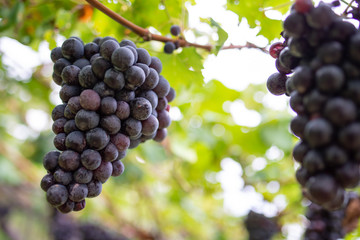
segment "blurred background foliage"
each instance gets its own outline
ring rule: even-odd
[[[278,111],[268,107],[254,96],[263,96],[268,93],[264,84],[251,84],[243,91],[232,90],[216,79],[205,83],[202,72],[204,60],[211,54],[201,49],[184,48],[171,55],[167,55],[162,52],[163,43],[146,42],[102,13],[80,0],[63,1],[29,0],[0,0],[0,39],[9,38],[40,52],[42,48],[51,49],[70,36],[78,36],[88,43],[97,36],[112,36],[118,39],[130,39],[162,60],[164,75],[178,94],[172,104],[173,119],[168,136],[163,143],[148,142],[130,151],[124,161],[126,169],[122,176],[111,179],[105,184],[101,196],[87,201],[86,210],[59,217],[46,202],[45,195],[38,185],[45,172],[42,166],[42,158],[47,151],[53,150],[50,113],[58,101],[58,87],[51,82],[52,63],[48,60],[40,63],[25,76],[4,62],[6,45],[0,46],[0,178],[0,224],[6,217],[6,224],[1,224],[0,239],[54,239],[54,233],[63,227],[63,231],[79,231],[84,224],[94,224],[130,239],[214,239],[247,239],[247,233],[242,222],[247,212],[237,213],[230,209],[225,202],[251,209],[252,196],[257,193],[257,206],[276,208],[268,215],[277,216],[283,230],[273,239],[293,239],[289,229],[294,225],[304,226],[304,203],[299,185],[295,182],[294,173],[295,167],[290,155],[292,147],[297,140],[289,133],[288,126],[291,116],[288,111]],[[196,0],[119,0],[115,1],[102,1],[105,5],[136,24],[163,35],[169,35],[170,25],[177,24],[196,37],[206,37],[208,43],[221,47],[229,35],[211,19],[201,19],[212,30],[206,33],[199,29],[189,27],[187,6],[197,5]],[[283,6],[277,10],[284,15],[290,7],[286,0],[248,1],[228,0],[223,7],[238,15],[240,21],[245,18],[250,27],[258,29],[258,34],[268,39],[268,44],[281,33],[281,21],[267,18],[263,10],[270,7]],[[261,114],[261,122],[255,127],[241,126],[235,123],[234,118],[229,109],[230,104],[240,100],[250,109]],[[48,123],[45,129],[34,129],[32,124],[36,116],[45,114]],[[9,56],[16,65],[17,59],[25,57],[21,55]],[[230,191],[241,193],[240,198]],[[257,211],[267,211],[258,207]]]

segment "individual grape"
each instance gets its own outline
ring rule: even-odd
[[[309,120],[308,117],[300,115],[298,115],[292,119],[290,124],[290,128],[293,134],[300,138],[304,138],[304,131],[305,127]]]
[[[159,82],[159,75],[155,69],[151,68],[149,74],[145,79],[144,83],[141,85],[141,89],[148,90],[154,89],[158,84]]]
[[[180,27],[177,25],[172,25],[170,29],[170,33],[174,36],[179,36],[179,35],[181,31]]]
[[[324,4],[318,4],[320,5],[315,8],[311,9],[311,10],[306,16],[306,20],[307,24],[313,28],[318,29],[324,29],[330,26],[336,19],[336,15],[328,5]]]
[[[93,64],[93,63],[97,58],[101,57],[100,53],[97,53],[95,54],[91,57],[89,61],[90,61],[91,64]]]
[[[122,128],[125,133],[129,136],[138,136],[141,131],[141,123],[140,121],[130,117],[124,121],[123,124]]]
[[[135,138],[137,139],[131,139],[130,142],[129,149],[133,149],[137,147],[141,142],[141,139],[139,138]]]
[[[110,68],[105,72],[104,81],[106,84],[106,85],[115,90],[121,90],[125,85],[125,78],[123,73],[113,68]]]
[[[55,63],[58,59],[63,58],[61,47],[54,47],[56,48],[52,49],[50,56],[53,63]]]
[[[86,203],[85,199],[79,202],[75,202],[74,205],[75,203],[73,211],[80,211],[84,209],[86,205]]]
[[[71,37],[68,38],[71,39],[75,39],[79,41],[82,45],[83,47],[84,45],[84,43],[80,37],[75,36],[71,36]]]
[[[59,58],[61,59],[56,60],[55,64],[54,62],[53,70],[56,75],[61,76],[61,74],[64,68],[67,66],[71,65],[71,61],[70,63],[67,59],[63,58]]]
[[[160,59],[154,56],[151,57],[151,62],[149,66],[151,68],[155,69],[158,73],[159,74],[161,73],[162,69],[162,64]]]
[[[52,125],[52,131],[56,134],[63,133],[64,131],[64,126],[67,121],[67,119],[65,118],[60,118],[56,120],[55,120]]]
[[[168,127],[170,125],[171,121],[170,117],[168,112],[164,110],[160,111],[158,111],[158,118],[157,116],[159,123],[159,129],[163,129]]]
[[[104,79],[105,73],[106,71],[112,67],[111,63],[104,58],[102,57],[98,57],[92,62],[91,67],[94,74],[98,79]]]
[[[108,134],[101,128],[96,128],[92,129],[87,132],[86,133],[86,139],[87,145],[91,148],[95,150],[100,150],[104,148],[108,143],[110,139]]]
[[[110,61],[113,53],[117,48],[121,48],[120,47],[119,43],[115,40],[108,40],[104,42],[103,42],[100,47],[100,54],[105,60]]]
[[[117,101],[112,97],[106,97],[101,99],[100,108],[100,112],[104,115],[110,115],[115,113],[117,109]]]
[[[290,100],[289,102],[290,106],[296,113],[300,114],[304,114],[305,110],[304,104],[303,101],[303,96],[296,91],[293,91],[290,96]]]
[[[79,110],[83,109],[82,108],[80,104],[80,100],[79,96],[75,96],[70,98],[66,107],[68,108],[71,113],[76,114]]]
[[[285,69],[293,69],[297,66],[298,66],[300,59],[296,57],[291,54],[289,49],[290,48],[286,47],[280,52],[279,59],[279,64]]]
[[[115,68],[120,71],[126,71],[128,68],[134,64],[135,60],[134,54],[132,52],[129,48],[121,47],[114,51],[111,57],[111,61]]]
[[[54,178],[52,174],[49,173],[45,175],[42,179],[40,185],[43,191],[45,191],[45,192],[52,186],[56,183]]]
[[[323,108],[328,98],[327,96],[321,93],[316,89],[313,89],[313,90],[306,94],[303,99],[303,103],[305,108],[307,112],[312,113],[320,112]]]
[[[306,13],[308,12],[314,7],[312,1],[310,0],[296,0],[294,5],[294,9],[298,12],[301,13]]]
[[[81,69],[81,70],[79,74],[79,84],[84,88],[92,88],[98,81],[98,80],[92,70],[91,64]]]
[[[296,170],[296,174],[295,176],[298,182],[299,182],[301,186],[305,186],[307,182],[310,177],[310,176],[308,172],[305,167],[301,167]]]
[[[121,126],[121,122],[119,118],[115,115],[104,116],[100,121],[100,126],[109,134],[115,134],[120,131]]]
[[[111,142],[109,142],[107,146],[101,151],[101,156],[103,161],[110,162],[111,162],[117,159],[119,154],[117,147]]]
[[[92,56],[96,54],[97,53],[99,53],[100,49],[98,45],[99,44],[93,43],[95,42],[91,42],[84,45],[84,55],[86,59],[90,60]]]
[[[58,157],[59,159],[60,152],[53,150],[55,151],[51,151],[46,154],[43,159],[43,165],[46,170],[51,171],[55,170],[58,165]]]
[[[125,39],[121,41],[120,44],[121,47],[130,46],[136,49],[136,47],[135,43],[130,40]]]
[[[326,93],[334,93],[340,90],[344,84],[345,82],[345,76],[342,70],[338,66],[334,65],[326,65],[328,66],[321,67],[316,73],[316,81],[318,88],[322,91]]]
[[[269,53],[272,57],[276,59],[278,58],[281,51],[284,47],[283,43],[279,42],[277,42],[275,43],[270,46]]]
[[[314,79],[312,71],[309,67],[305,66],[298,66],[297,68],[296,66],[294,73],[291,78],[292,78],[293,85],[295,89],[296,90],[301,94],[302,94],[310,90],[310,89],[313,85],[314,81]],[[281,76],[284,77],[284,75]]]
[[[164,140],[166,138],[167,134],[167,129],[165,128],[161,129],[158,129],[156,136],[153,138],[155,141],[160,142]]]
[[[139,67],[144,71],[145,75],[146,78],[148,76],[150,72],[150,68],[145,64],[141,63],[136,63],[135,66]]]
[[[137,48],[136,50],[138,54],[138,58],[137,62],[140,63],[146,64],[148,67],[151,63],[151,57],[147,50],[142,48]]]
[[[131,86],[136,88],[142,85],[145,81],[145,74],[143,70],[139,67],[134,65],[127,69],[125,73],[126,83],[130,85]]]
[[[69,149],[76,151],[80,153],[85,149],[86,145],[86,141],[83,132],[79,131],[73,131],[67,135],[65,142],[65,146]]]
[[[127,153],[126,149],[125,151],[118,151],[118,158],[117,156],[116,160],[120,160],[124,158],[125,158],[125,157]]]
[[[309,147],[304,141],[300,141],[294,146],[293,151],[293,157],[297,162],[302,163],[305,156],[308,152],[309,151]]]
[[[87,197],[88,193],[88,189],[86,184],[84,184],[74,183],[69,186],[69,199],[75,202],[79,202],[83,200]]]
[[[73,180],[72,173],[68,171],[64,171],[64,170],[60,168],[55,171],[53,176],[57,183],[59,183],[66,186],[67,185]]]
[[[319,204],[323,203],[328,202],[335,198],[336,195],[339,188],[335,180],[332,176],[329,175],[324,173],[321,173],[309,178],[307,182],[306,187],[308,189],[309,193],[315,202]]]
[[[73,177],[76,183],[80,183],[84,184],[88,183],[92,180],[93,176],[93,172],[92,171],[87,169],[84,167],[80,167],[74,172]]]
[[[73,171],[77,169],[79,167],[80,163],[80,154],[74,151],[70,150],[65,150],[60,154],[58,162],[59,166],[66,171]]]
[[[355,104],[359,105],[360,103],[360,81],[350,81],[346,83],[346,88],[343,92],[345,97],[346,97],[352,100]]]
[[[101,99],[98,93],[93,90],[89,89],[86,89],[81,92],[79,100],[80,102],[80,104],[83,109],[92,111],[96,111],[99,109],[100,105]]]
[[[91,149],[85,149],[81,155],[81,162],[84,167],[89,170],[94,170],[100,166],[102,159],[100,154],[98,151]]]
[[[62,79],[64,83],[71,85],[78,85],[79,83],[78,77],[80,70],[80,68],[74,65],[69,65],[65,67],[64,68],[61,74]]]
[[[63,56],[72,61],[80,58],[83,57],[84,53],[84,47],[82,43],[77,39],[73,38],[69,38],[63,42],[62,47],[61,46]]]
[[[309,150],[304,157],[303,161],[303,165],[310,174],[312,174],[320,171],[325,169],[325,164],[322,156],[320,152],[316,150]]]
[[[347,153],[344,150],[344,149],[337,145],[333,144],[325,149],[324,154],[324,160],[327,166],[333,167],[336,166],[342,165],[346,163],[348,159]]]
[[[75,204],[73,201],[69,200],[67,200],[64,204],[56,208],[60,211],[60,212],[65,214],[66,213],[71,213],[69,212],[73,211]]]
[[[314,52],[313,51],[312,47],[309,45],[308,41],[304,38],[297,38],[291,37],[288,42],[289,51],[293,56],[301,58],[302,57],[308,57],[312,56]]]
[[[101,46],[104,42],[105,42],[109,40],[111,40],[118,41],[113,37],[108,36],[101,38],[97,44],[99,45],[100,48]]]
[[[342,98],[338,97],[330,99],[327,103],[326,102],[324,113],[326,117],[330,120],[330,122],[337,126],[344,126],[352,122],[356,119],[356,106],[352,101]]]
[[[65,186],[60,184],[53,184],[47,191],[46,196],[47,200],[52,206],[57,207],[62,205],[67,201],[68,197],[68,192]]]
[[[115,98],[117,101],[121,101],[128,102],[135,98],[135,92],[130,90],[124,90],[117,92],[115,96]]]
[[[93,90],[98,93],[101,98],[103,98],[109,96],[113,97],[115,94],[114,90],[109,87],[102,81],[100,82],[99,82],[94,86]]]
[[[343,55],[343,49],[342,44],[336,41],[332,41],[330,42],[324,43],[317,51],[317,56],[323,63],[330,64],[337,64],[341,62]]]
[[[58,75],[54,72],[52,75],[53,82],[58,85],[61,86],[63,82],[61,76],[62,75]]]
[[[76,127],[82,131],[86,131],[94,128],[97,127],[100,121],[100,119],[99,115],[95,112],[82,109],[76,114],[75,119]]]
[[[64,102],[68,102],[68,100],[72,97],[80,95],[81,89],[79,86],[75,86],[66,84],[64,84],[61,89],[59,93],[59,95],[62,101]]]
[[[117,104],[117,108],[115,113],[117,117],[121,120],[123,120],[127,119],[130,115],[130,107],[128,103],[124,101],[118,101]]]
[[[290,74],[292,71],[293,70],[289,68],[284,66],[280,61],[279,59],[280,58],[276,59],[275,64],[276,69],[281,73],[284,74]]]
[[[345,21],[337,20],[330,26],[329,33],[330,38],[337,41],[346,43],[350,37],[356,33],[356,27],[352,24],[349,22]]]
[[[360,172],[359,167],[360,167],[358,163],[348,162],[343,165],[343,166],[336,168],[335,173],[336,180],[337,180],[342,187],[347,188],[354,188],[358,186],[360,179]]]
[[[304,136],[309,145],[313,147],[318,147],[323,146],[329,143],[330,143],[333,133],[333,129],[329,122],[322,118],[318,118],[310,121],[306,124],[304,131]]]
[[[112,172],[112,176],[116,177],[121,175],[124,172],[125,168],[122,162],[123,161],[117,160],[113,162],[112,163],[113,170]]]
[[[86,66],[91,65],[90,61],[86,59],[82,58],[83,59],[79,59],[74,62],[73,65],[76,66],[81,69],[85,67]]]
[[[168,81],[162,76],[160,74],[159,79],[159,81],[157,85],[153,90],[158,96],[159,98],[166,97],[170,90],[170,85]]]
[[[136,63],[138,59],[138,54],[136,50],[137,49],[131,46],[127,45],[123,47],[130,49],[132,52],[134,56],[134,63]]]
[[[111,136],[111,140],[109,141],[115,145],[119,152],[123,152],[127,150],[129,146],[130,142],[130,141],[129,137],[121,133],[117,133],[117,134]]]
[[[340,130],[338,138],[340,143],[345,149],[352,150],[356,150],[360,148],[360,124],[358,123],[353,123],[349,125]]]
[[[134,119],[139,120],[144,120],[148,118],[151,114],[152,110],[152,106],[150,102],[146,99],[142,97],[138,97],[130,101],[129,106],[130,104],[130,114]]]
[[[101,182],[97,180],[95,180],[91,181],[91,182],[87,184],[88,189],[88,193],[87,197],[90,198],[96,197],[96,196],[100,195],[100,194],[102,190],[102,184]]]
[[[74,119],[76,114],[72,113],[71,109],[70,108],[68,104],[65,108],[64,113],[65,118],[68,120]],[[71,99],[70,97],[69,101]]]
[[[175,88],[170,87],[169,93],[166,95],[166,98],[168,102],[172,102],[174,99],[176,95],[176,93],[174,89]]]
[[[306,32],[307,28],[307,27],[304,15],[299,13],[294,12],[287,17],[283,23],[283,27],[287,35],[295,37],[299,37]]]
[[[149,136],[155,133],[159,127],[159,122],[157,118],[155,116],[151,115],[150,116],[150,117],[145,120],[141,121],[142,127],[141,133],[147,136]]]
[[[275,73],[271,75],[270,76],[267,81],[267,87],[268,91],[274,95],[281,95],[285,93],[286,92],[286,88],[285,84],[287,80],[287,76],[283,74],[279,73]]]
[[[151,103],[152,109],[155,109],[157,107],[158,103],[159,99],[160,100],[155,92],[151,90],[147,91],[144,91],[139,94],[138,97],[141,97],[146,99]],[[167,106],[167,102],[166,100],[166,104]],[[165,98],[160,98],[163,99]]]
[[[94,179],[100,181],[101,183],[105,183],[110,177],[112,173],[113,169],[112,164],[111,162],[105,162],[103,161],[97,169],[95,169],[93,173]]]
[[[164,48],[164,52],[168,54],[172,54],[176,47],[174,43],[170,41],[169,41],[165,43]]]
[[[57,149],[61,151],[67,150],[66,149],[65,143],[66,135],[65,133],[60,133],[56,135],[53,141],[53,143],[56,148]]]

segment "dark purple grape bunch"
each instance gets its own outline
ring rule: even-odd
[[[127,150],[137,147],[141,143],[151,139],[160,142],[167,136],[167,128],[171,122],[169,115],[169,103],[175,98],[175,90],[170,87],[169,83],[160,73],[162,69],[162,62],[156,57],[151,57],[147,50],[137,47],[132,41],[126,40],[119,42],[111,37],[95,38],[93,42],[85,44],[78,37],[72,37],[64,41],[62,47],[56,47],[51,52],[51,58],[54,63],[53,81],[61,86],[60,97],[63,103],[55,107],[52,112],[53,125],[52,129],[55,134],[54,143],[57,151],[51,151],[44,156],[43,164],[48,173],[44,177],[41,182],[42,189],[46,191],[47,201],[63,213],[80,210],[85,207],[85,198],[92,198],[98,196],[102,190],[102,185],[112,176],[120,176],[124,170],[122,160],[126,155]]]
[[[343,227],[343,221],[345,217],[346,209],[345,207],[339,209],[334,211],[329,211],[314,203],[311,203],[308,207],[305,215],[308,221],[304,236],[304,240],[335,240],[342,239],[345,235],[345,231]]]
[[[317,7],[313,6],[310,0],[297,0],[293,6],[291,13],[285,20],[283,24],[284,30],[282,35],[285,39],[283,43],[277,43],[270,48],[271,55],[276,58],[275,64],[278,72],[271,75],[267,81],[267,88],[272,94],[277,95],[285,94],[290,97],[290,106],[298,115],[291,120],[290,129],[300,140],[293,150],[293,157],[301,166],[296,173],[297,179],[304,189],[305,195],[312,201],[328,209],[338,209],[343,204],[345,189],[357,187],[360,179],[359,165],[360,161],[360,44],[360,32],[355,26],[344,20],[334,13],[330,5],[320,3]]]
[[[271,240],[273,236],[279,232],[280,231],[280,227],[277,223],[277,219],[275,218],[269,218],[265,216],[262,214],[257,213],[253,211],[250,211],[247,216],[244,222],[244,223],[249,235],[249,240]]]
[[[164,48],[164,52],[168,54],[172,54],[174,50],[179,48],[179,44],[178,41],[172,42],[173,41],[169,41],[165,43]],[[181,32],[181,28],[177,25],[172,25],[170,29],[170,34],[174,36],[177,37],[179,36]]]

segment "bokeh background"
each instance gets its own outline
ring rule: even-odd
[[[0,239],[62,239],[82,239],[79,235],[98,228],[99,236],[92,239],[105,239],[106,234],[112,235],[108,239],[202,239],[210,240],[247,239],[248,235],[243,224],[244,219],[250,210],[276,218],[281,230],[273,239],[300,240],[306,224],[304,209],[310,203],[302,198],[301,190],[294,177],[297,166],[292,159],[291,150],[297,139],[291,135],[288,125],[293,113],[288,106],[287,98],[271,96],[265,88],[267,76],[276,71],[273,59],[260,49],[244,49],[217,50],[223,45],[243,45],[250,42],[262,48],[279,40],[283,20],[292,5],[288,0],[247,1],[237,0],[127,0],[100,1],[105,5],[136,24],[153,32],[170,37],[170,28],[174,23],[180,26],[187,41],[216,46],[212,52],[190,47],[176,50],[172,55],[163,53],[163,42],[145,42],[138,36],[81,0],[60,1],[32,0],[0,0]],[[52,82],[52,63],[50,59],[50,49],[60,45],[69,36],[79,36],[86,44],[98,36],[113,36],[119,40],[130,39],[162,60],[164,76],[176,91],[177,95],[171,106],[170,112],[172,123],[168,130],[168,137],[161,143],[149,142],[129,151],[124,161],[126,171],[120,177],[112,178],[104,184],[102,194],[94,199],[89,199],[84,210],[66,215],[57,214],[47,203],[39,184],[46,172],[42,165],[42,159],[45,153],[54,149],[53,142],[51,111],[61,101],[58,95],[59,87]],[[356,239],[356,231],[346,239]]]

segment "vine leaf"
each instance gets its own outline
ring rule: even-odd
[[[218,40],[215,46],[212,51],[216,56],[221,49],[225,42],[228,38],[228,34],[227,33],[216,21],[211,18],[210,19],[210,25],[217,28]]]

